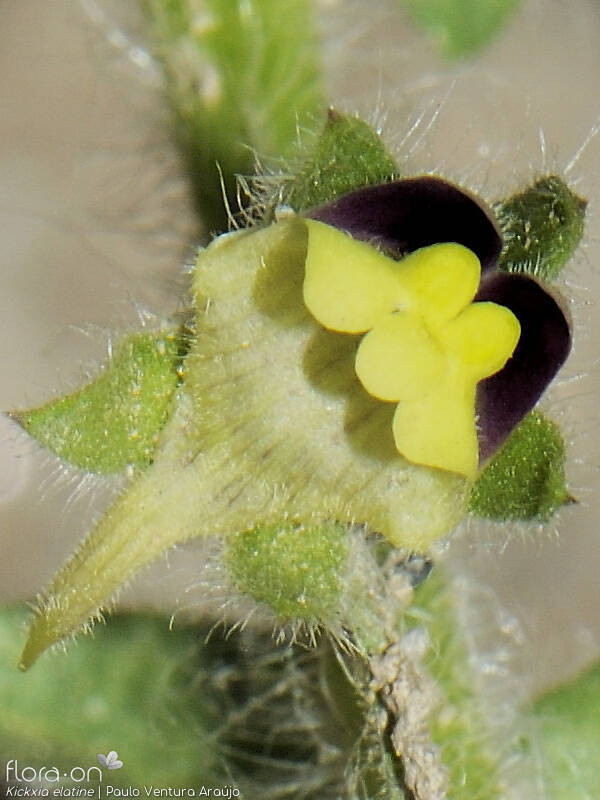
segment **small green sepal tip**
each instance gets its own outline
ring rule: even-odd
[[[515,520],[532,520],[547,521],[559,507],[575,501],[565,486],[565,449],[559,427],[538,412],[531,412],[511,435],[504,446],[485,468],[474,486],[468,509],[476,515],[500,521]]]
[[[128,337],[119,345],[110,361],[96,379],[78,391],[34,409],[9,413],[37,441],[70,464],[90,472],[104,474],[117,473],[129,467],[142,468],[151,463],[158,435],[166,420],[172,396],[179,379],[182,341],[177,332],[166,330],[159,332],[135,334]]]
[[[399,169],[396,162],[388,152],[381,137],[373,128],[358,117],[343,114],[333,109],[329,109],[327,119],[321,133],[316,137],[292,181],[284,188],[283,200],[297,211],[302,211],[334,200],[341,195],[364,186],[377,184],[399,177]]]
[[[505,246],[498,266],[506,272],[522,272],[544,280],[553,280],[558,276],[577,248],[583,235],[587,201],[577,196],[560,176],[550,175],[541,178],[528,188],[506,200],[496,204],[494,208],[505,240]]]

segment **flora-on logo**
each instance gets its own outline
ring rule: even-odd
[[[115,750],[110,750],[107,756],[101,753],[97,754],[97,759],[101,766],[110,770],[120,769],[123,765],[123,762],[118,758],[118,754]]]
[[[20,767],[17,759],[10,759],[6,764],[4,779],[9,786],[6,791],[10,793],[5,796],[48,796],[48,789],[44,787],[34,790],[27,787],[15,787],[11,784],[48,783],[59,783],[63,778],[67,778],[76,783],[96,781],[102,781],[102,770],[96,766],[92,766],[85,769],[80,766],[73,766],[69,772],[64,772],[56,766],[26,766]]]

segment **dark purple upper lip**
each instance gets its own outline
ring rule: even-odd
[[[535,405],[566,359],[571,347],[570,327],[562,310],[554,298],[533,277],[499,271],[498,264],[503,245],[502,235],[492,215],[476,196],[440,178],[423,176],[366,187],[347,194],[330,203],[308,211],[305,215],[345,231],[357,239],[369,242],[397,258],[422,247],[443,242],[457,242],[471,249],[480,259],[482,270],[480,285],[474,301],[491,301],[508,307],[517,317],[521,325],[521,337],[513,355],[502,370],[478,384],[476,406],[481,463],[489,458],[503,443],[511,432]]]

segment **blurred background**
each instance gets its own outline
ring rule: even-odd
[[[537,690],[573,673],[600,654],[599,513],[598,350],[600,146],[600,4],[591,0],[531,0],[523,2],[491,44],[464,63],[444,60],[435,41],[414,28],[399,3],[389,0],[321,0],[317,5],[330,104],[375,120],[408,174],[434,170],[475,189],[491,202],[525,186],[537,175],[558,170],[589,202],[586,242],[564,278],[564,295],[570,299],[576,334],[576,351],[543,406],[560,422],[569,445],[568,482],[579,503],[565,510],[546,528],[466,524],[449,545],[447,554],[459,572],[477,577],[481,650],[495,649],[490,665],[501,673],[503,660],[528,689]],[[138,326],[146,319],[179,308],[184,294],[183,268],[206,233],[196,221],[171,137],[159,73],[148,51],[135,2],[88,0],[3,0],[0,13],[0,409],[28,408],[80,385],[106,355],[111,334]],[[51,459],[4,418],[0,419],[0,603],[30,601],[66,558],[118,487],[97,483]],[[202,558],[201,547],[192,545],[175,551],[140,577],[123,597],[123,607],[158,607],[170,613],[183,604]]]

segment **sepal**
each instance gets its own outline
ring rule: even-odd
[[[133,334],[123,340],[97,378],[76,392],[49,402],[39,408],[9,413],[34,439],[70,464],[86,471],[103,474],[119,473],[129,467],[144,468],[151,463],[158,436],[167,418],[174,390],[180,378],[182,359],[186,344],[180,330],[167,329],[162,331]]]

